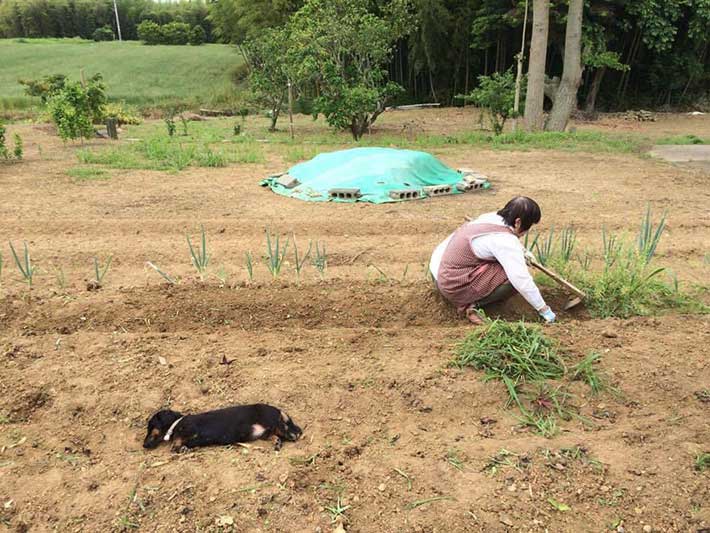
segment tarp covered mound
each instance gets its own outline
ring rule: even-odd
[[[430,154],[419,151],[375,147],[352,149],[321,154],[309,161],[295,165],[284,174],[269,177],[260,183],[264,186],[269,186],[275,193],[308,201],[325,201],[386,203],[449,194],[460,194],[465,190],[489,188],[490,184],[481,176],[474,173],[466,174],[450,168]]]

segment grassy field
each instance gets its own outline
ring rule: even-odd
[[[24,110],[36,105],[37,99],[25,96],[18,79],[34,79],[46,75],[61,73],[77,80],[83,68],[87,77],[99,71],[104,75],[110,99],[125,101],[143,108],[155,106],[162,107],[175,104],[204,104],[215,105],[226,104],[235,97],[230,75],[242,61],[235,49],[227,45],[210,44],[197,47],[187,46],[146,46],[136,42],[96,42],[77,39],[0,39],[0,56],[4,60],[0,73],[0,111]]]

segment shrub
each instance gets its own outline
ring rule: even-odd
[[[207,39],[207,34],[203,27],[199,25],[195,25],[190,31],[188,37],[189,44],[195,46],[201,45],[205,43]]]
[[[49,112],[62,140],[82,138],[90,138],[94,133],[92,124],[104,119],[104,107],[106,99],[104,86],[101,80],[101,74],[96,74],[85,86],[78,82],[67,82],[62,89],[49,100]]]
[[[35,80],[19,80],[20,84],[25,86],[25,93],[30,96],[40,97],[42,104],[46,104],[49,99],[60,91],[66,85],[66,76],[62,74],[54,74]]]
[[[161,26],[150,20],[145,20],[139,24],[137,28],[138,37],[145,45],[155,45],[163,43],[163,32]]]
[[[0,120],[0,159],[10,160],[13,157],[18,160],[22,160],[24,152],[22,139],[16,132],[13,137],[14,141],[14,147],[11,156],[9,146],[6,142],[6,128]]]
[[[459,96],[465,100],[473,102],[477,106],[484,108],[495,134],[500,135],[507,119],[514,116],[515,77],[511,69],[503,73],[496,72],[490,76],[479,76],[479,87],[472,91],[470,95]],[[524,94],[521,94],[521,101],[524,101]],[[525,88],[525,82],[520,85]]]
[[[19,160],[23,159],[24,151],[23,146],[23,142],[19,134],[15,133],[13,137],[14,141],[14,145],[13,154],[16,159]]]
[[[9,152],[7,148],[5,139],[6,129],[2,122],[0,122],[0,158],[7,159],[9,158]]]
[[[129,106],[122,102],[113,102],[105,105],[104,110],[106,118],[115,118],[118,124],[119,125],[127,124],[132,125],[136,125],[141,124],[142,121],[135,108]]]
[[[108,24],[104,26],[96,29],[92,36],[93,40],[97,42],[104,41],[110,41],[114,40],[114,34],[113,29]]]
[[[188,44],[190,32],[190,27],[188,24],[179,22],[171,22],[161,27],[162,35],[162,44],[173,45],[184,45]]]

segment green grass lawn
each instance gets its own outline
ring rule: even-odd
[[[126,42],[96,42],[77,39],[0,39],[0,56],[2,63],[0,70],[0,110],[11,111],[35,106],[38,99],[25,96],[18,79],[34,79],[47,75],[61,73],[78,80],[82,68],[87,77],[99,72],[103,75],[108,89],[108,95],[111,100],[121,100],[140,107],[164,107],[177,104],[196,105],[227,105],[236,98],[230,74],[242,61],[240,54],[230,45],[209,44],[200,46],[146,46],[134,41]]]

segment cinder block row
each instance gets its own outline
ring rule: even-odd
[[[473,190],[483,189],[485,185],[486,181],[478,179],[480,180],[471,181],[463,180],[457,183],[456,186],[457,190],[463,192],[467,192]]]
[[[427,186],[423,187],[424,192],[429,196],[436,196],[447,195],[452,194],[452,187],[449,185],[444,185],[440,186]]]
[[[329,197],[335,199],[358,199],[361,195],[359,188],[335,188],[329,190]]]
[[[390,198],[397,200],[406,200],[415,199],[419,198],[419,191],[412,189],[404,189],[400,190],[393,190],[389,192]]]

